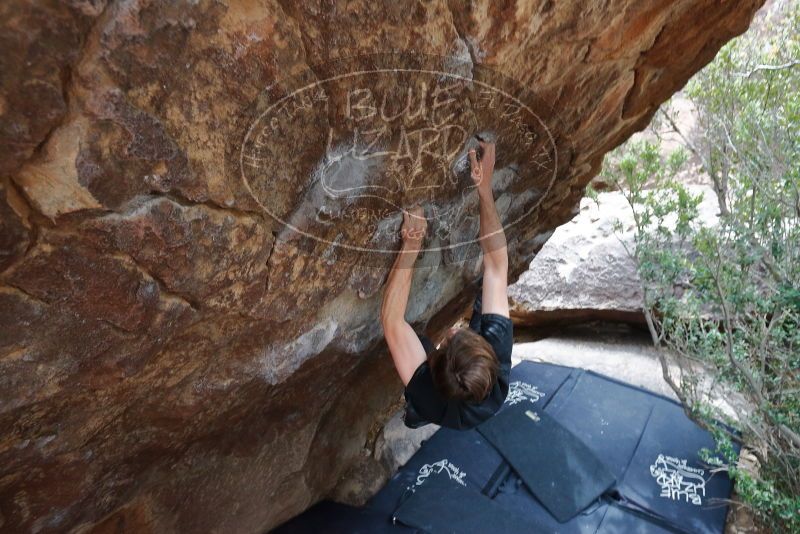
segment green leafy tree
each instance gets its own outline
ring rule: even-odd
[[[709,460],[722,456],[742,498],[775,532],[800,532],[800,236],[800,7],[791,3],[754,29],[725,46],[714,61],[690,81],[685,92],[695,111],[697,122],[692,134],[682,131],[674,110],[668,104],[660,110],[657,121],[678,135],[684,148],[664,158],[658,141],[629,142],[610,155],[603,170],[607,180],[617,184],[632,206],[637,233],[629,252],[637,263],[645,297],[645,314],[653,341],[659,348],[664,376],[684,404],[688,414],[715,434],[719,450],[706,452]],[[713,184],[719,219],[713,223],[700,216],[701,195],[676,178],[690,156],[697,162]],[[756,468],[742,468],[736,461],[732,443],[743,443],[757,460]]]

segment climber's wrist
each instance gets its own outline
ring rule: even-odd
[[[479,198],[482,201],[487,200],[494,201],[493,192],[491,184],[491,180],[488,180],[484,183],[480,183],[477,187]]]
[[[410,257],[416,258],[420,251],[422,246],[423,240],[421,239],[413,239],[407,238],[403,240],[402,245],[399,253],[406,255]]]

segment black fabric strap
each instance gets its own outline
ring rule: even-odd
[[[494,498],[500,487],[512,471],[510,465],[506,462],[502,462],[497,468],[489,480],[480,492],[490,498]]]
[[[416,489],[415,493],[396,509],[393,516],[394,521],[433,534],[484,534],[488,532],[500,534],[516,534],[522,532],[536,532],[536,526],[527,518],[498,504],[481,493],[461,485],[447,477],[431,477]]]

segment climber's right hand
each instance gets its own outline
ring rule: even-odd
[[[473,149],[468,150],[472,180],[479,189],[485,189],[491,192],[492,180],[495,164],[495,142],[487,142],[479,141],[482,153],[481,160],[477,159],[477,151]]]

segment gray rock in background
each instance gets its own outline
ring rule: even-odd
[[[630,207],[620,192],[599,193],[597,203],[588,198],[582,199],[579,212],[570,222],[559,227],[532,261],[529,268],[509,290],[513,318],[516,324],[531,326],[582,322],[590,320],[605,320],[638,323],[645,322],[642,311],[643,297],[635,264],[624,247],[633,247],[634,223]],[[716,220],[717,206],[714,191],[708,186],[690,185],[693,194],[702,191],[704,196],[700,208],[701,219],[711,225]],[[615,231],[616,220],[622,224],[620,231]]]

